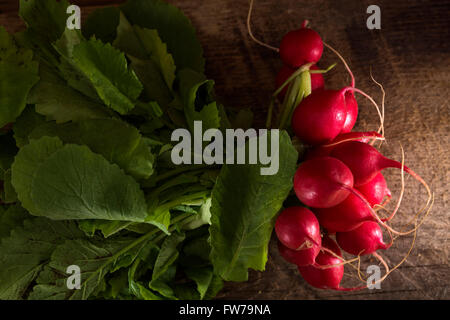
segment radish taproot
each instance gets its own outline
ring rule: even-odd
[[[345,93],[345,103],[347,108],[347,112],[343,127],[342,128],[341,133],[346,133],[350,132],[353,128],[356,122],[358,114],[358,106],[354,93],[350,91],[349,91]]]
[[[366,199],[372,207],[381,204],[386,196],[390,200],[392,196],[390,191],[387,186],[386,180],[380,171],[374,178],[367,183],[360,186],[356,188]]]
[[[392,219],[399,208],[403,192],[403,173],[402,176],[402,190],[396,206],[388,218],[381,220],[373,210],[371,211],[377,222],[391,232],[398,235],[406,235],[416,231],[430,212],[434,199],[434,197],[427,183],[417,174],[402,163],[387,158],[380,154],[378,150],[371,145],[355,141],[351,141],[337,145],[331,153],[331,156],[339,159],[349,167],[353,175],[355,188],[370,182],[381,170],[388,168],[398,168],[412,176],[424,186],[428,194],[428,198],[425,206],[415,215],[417,217],[422,212],[426,212],[421,221],[416,224],[414,228],[408,231],[399,231],[395,230],[384,222]],[[366,202],[367,206],[372,206],[363,196],[359,198]],[[352,189],[350,190],[353,193],[360,193]]]
[[[318,145],[330,142],[337,137],[342,130],[347,114],[347,109],[345,103],[344,95],[342,90],[322,90],[313,92],[299,103],[295,109],[292,117],[291,126],[296,136],[303,142],[310,145]]]
[[[278,241],[278,249],[281,256],[288,262],[294,264],[298,266],[305,266],[313,264],[320,250],[320,246],[314,245],[314,244],[309,248],[303,248],[300,250],[294,250],[287,247],[282,244],[281,241]]]
[[[383,240],[383,235],[382,231],[380,227],[376,222],[370,221],[366,221],[357,228],[351,231],[347,232],[336,232],[336,238],[337,242],[342,249],[347,252],[356,256],[361,255],[367,255],[372,253],[379,249],[388,249],[392,243],[386,244]]]
[[[345,122],[343,127],[341,133],[345,133],[350,132],[353,128],[356,122],[358,114],[358,105],[355,97],[353,92],[346,92],[345,97],[345,102],[347,106],[347,114]],[[347,70],[351,78],[351,82],[350,87],[355,88],[355,78],[350,68],[345,60],[340,53],[328,44],[324,43],[324,45],[336,54],[342,62]]]
[[[319,61],[323,52],[323,43],[319,34],[315,31],[305,27],[288,32],[282,39],[279,49],[281,60],[287,65],[291,67],[299,67],[304,64],[309,62],[313,62],[315,63]]]
[[[360,226],[363,222],[376,220],[375,219],[372,214],[371,208],[367,206],[365,202],[361,200],[361,198],[352,193],[343,201],[337,205],[329,208],[320,208],[314,209],[315,214],[316,214],[320,224],[323,227],[330,233],[351,231]]]
[[[384,131],[383,123],[384,119],[379,107],[373,99],[361,90],[353,87],[345,87],[339,90],[320,90],[313,92],[307,97],[301,101],[294,111],[292,117],[291,126],[296,136],[305,143],[314,146],[328,143],[336,138],[342,131],[348,115],[348,109],[355,108],[356,99],[351,104],[352,98],[346,98],[347,92],[352,94],[355,92],[362,94],[374,104],[377,110],[380,121],[380,131]],[[348,100],[349,107],[347,107],[346,100]],[[357,110],[353,116],[357,116]],[[349,122],[351,124],[356,118]]]
[[[300,250],[310,248],[314,245],[320,247],[321,243],[320,227],[317,219],[313,212],[304,207],[295,206],[287,208],[280,213],[276,220],[275,227],[275,231],[280,242],[289,249]]]
[[[358,141],[366,143],[373,140],[384,140],[384,138],[378,133],[374,131],[368,132],[354,132],[342,133],[337,136],[334,140],[324,145],[317,146],[309,149],[306,154],[305,157],[306,160],[322,156],[329,156],[331,152],[335,147],[337,145],[349,141]]]
[[[335,206],[346,199],[349,194],[348,189],[353,188],[353,176],[350,170],[344,163],[337,159],[330,157],[320,157],[320,158],[308,160],[300,164],[294,176],[294,190],[299,200],[306,205],[315,208],[327,208]]]
[[[344,264],[351,261],[345,261],[342,257],[341,251],[335,241],[326,235],[322,240],[322,247],[318,255],[314,264],[309,266],[299,266],[298,269],[305,281],[312,286],[321,289],[330,289],[338,291],[355,291],[367,288],[367,285],[356,287],[345,288],[340,286],[342,280],[344,275]]]
[[[380,154],[376,148],[368,144],[356,141],[350,141],[338,145],[333,149],[330,155],[340,160],[347,165],[350,169],[354,177],[354,185],[358,187],[370,182],[381,170],[388,168],[396,168],[401,169],[402,165],[400,162],[389,159]],[[429,190],[428,186],[422,178],[406,166],[402,169],[407,173],[411,175],[421,183]]]
[[[359,191],[353,188],[353,175],[349,168],[341,161],[332,157],[327,156],[308,160],[300,164],[294,176],[294,191],[300,201],[304,204],[313,208],[319,220],[320,224],[326,228],[331,232],[342,231],[349,231],[359,226],[363,221],[374,220],[378,222],[395,234],[404,234],[393,229],[384,223],[378,216],[370,204]]]
[[[342,257],[341,251],[335,242],[335,241],[328,237],[324,237],[322,240],[322,246],[334,252],[335,256],[328,252],[321,250],[316,258],[314,265],[308,266],[299,266],[298,269],[305,281],[314,287],[322,289],[338,289],[344,274],[344,266],[340,263],[343,261],[337,257]],[[332,265],[336,265],[335,267],[323,268],[319,268],[322,266],[330,266]]]

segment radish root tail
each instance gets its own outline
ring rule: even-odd
[[[327,144],[322,145],[321,147],[325,148],[329,147],[333,147],[338,145],[344,143],[352,141],[357,141],[361,139],[365,138],[376,141],[378,140],[380,141],[384,141],[385,139],[385,137],[373,135],[375,134],[362,134],[361,136],[344,139],[334,142]]]
[[[330,45],[323,41],[323,45],[329,49],[341,60],[349,74],[351,78],[351,87],[355,88],[355,78],[351,70],[346,61],[339,52]]]
[[[404,163],[405,159],[404,150],[402,146],[401,147],[400,145],[402,154],[401,169],[401,189],[400,193],[399,198],[396,205],[394,209],[388,218],[382,220],[384,221],[388,221],[392,220],[399,208],[401,204],[404,193],[405,186],[404,169]]]
[[[382,93],[382,101],[381,105],[383,122],[384,124],[385,114],[385,99],[386,93],[382,84],[375,80],[372,73],[372,67],[370,67],[370,76],[372,81],[379,86]],[[379,145],[380,148],[383,142],[382,140]]]
[[[279,52],[279,49],[275,47],[261,41],[256,38],[253,34],[251,27],[251,17],[253,9],[254,0],[250,0],[249,11],[248,10],[247,23],[247,30],[250,37],[254,42],[260,45],[276,52]]]
[[[380,108],[378,105],[371,96],[366,93],[363,91],[354,87],[348,87],[347,89],[358,93],[362,95],[370,101],[375,107],[377,111],[380,121],[380,126],[378,130],[379,134],[381,131],[381,135],[384,137],[385,136],[384,131],[384,117],[381,111],[380,112]]]
[[[321,249],[320,250],[325,252],[342,261],[341,263],[326,265],[320,265],[316,263],[313,264],[314,267],[320,269],[326,269],[335,267],[352,263],[353,262],[359,260],[359,258],[358,257],[348,260],[346,260],[342,257],[337,254],[331,250],[325,247],[321,247]]]
[[[418,227],[422,224],[429,213],[431,208],[430,206],[428,210],[420,222],[416,226],[416,227],[408,231],[403,232],[394,229],[384,222],[380,218],[370,205],[370,203],[356,190],[347,186],[343,185],[343,188],[350,192],[364,202],[371,213],[374,219],[381,225],[388,230],[394,234],[401,236],[407,235],[416,231]],[[433,198],[434,200],[434,195]]]

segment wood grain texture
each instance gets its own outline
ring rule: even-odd
[[[298,27],[303,19],[309,19],[316,30],[346,58],[356,77],[356,86],[381,101],[380,89],[370,80],[369,71],[372,66],[374,76],[386,89],[386,116],[385,125],[388,142],[381,148],[385,155],[400,160],[400,143],[405,151],[407,165],[418,173],[431,185],[436,197],[432,213],[418,233],[416,245],[409,259],[382,284],[382,289],[347,293],[319,290],[309,287],[299,275],[295,267],[284,262],[277,253],[275,238],[270,245],[270,256],[265,272],[250,272],[250,281],[243,283],[228,283],[218,297],[222,299],[449,299],[450,272],[448,251],[449,247],[449,202],[450,168],[449,147],[450,125],[449,91],[450,79],[450,1],[413,0],[407,1],[377,0],[382,12],[382,29],[371,31],[366,28],[366,7],[373,2],[366,0],[317,0],[305,1],[283,0],[256,0],[252,23],[254,33],[259,39],[276,46],[286,32]],[[249,1],[223,0],[175,0],[170,2],[182,9],[193,21],[205,50],[208,76],[216,81],[217,94],[226,105],[238,107],[250,107],[255,111],[258,123],[262,125],[270,95],[274,89],[274,78],[281,64],[277,54],[252,42],[248,36],[245,23]],[[398,226],[420,208],[426,200],[425,190],[413,179],[408,176],[403,205],[394,225]],[[20,30],[24,26],[17,17],[17,1],[0,0],[0,23],[10,31]],[[359,95],[360,113],[355,131],[377,129],[378,119],[373,107]],[[411,237],[406,237],[397,241],[394,247],[382,254],[391,265],[395,265],[408,250]],[[325,76],[327,88],[339,88],[349,83],[349,79],[340,63],[337,68]],[[387,180],[394,195],[398,195],[400,184],[399,170],[386,170]],[[74,1],[83,5],[83,18],[96,7],[121,1],[86,1]],[[320,66],[326,66],[339,60],[326,49]],[[350,277],[343,285],[353,284]]]

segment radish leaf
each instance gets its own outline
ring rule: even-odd
[[[0,239],[2,239],[10,236],[11,231],[17,227],[21,227],[25,219],[30,217],[26,211],[19,205],[13,205],[6,208],[0,207]]]
[[[99,39],[106,43],[107,42],[111,43],[116,37],[116,33],[117,27],[119,23],[119,18],[120,12],[117,7],[104,7],[106,8],[101,8],[94,11],[89,15],[82,29],[83,35],[88,39],[94,36]]]
[[[37,210],[36,214],[58,220],[63,219],[96,219],[130,221],[143,221],[148,213],[143,193],[136,181],[131,177],[126,175],[117,165],[113,165],[100,155],[93,153],[87,146],[65,145],[44,161],[39,167],[31,183],[31,199]]]
[[[132,25],[138,25],[144,28],[157,30],[163,42],[167,44],[168,51],[172,54],[178,69],[190,68],[203,74],[205,62],[203,56],[203,50],[196,36],[195,30],[187,17],[177,8],[161,0],[130,0],[120,8]]]
[[[40,273],[37,279],[37,283],[30,295],[29,299],[47,300],[48,299],[63,299],[76,300],[87,299],[98,287],[107,273],[113,270],[115,265],[123,255],[118,254],[136,241],[135,239],[123,238],[109,240],[93,240],[89,241],[84,239],[67,240],[56,248],[51,256],[51,260],[47,267]],[[79,290],[68,289],[66,282],[69,275],[66,272],[67,266],[76,265],[80,267],[81,273],[81,282]],[[135,248],[123,252],[124,255],[129,254],[135,257],[137,253]]]
[[[37,62],[32,60],[34,54],[29,50],[22,49],[17,47],[13,39],[3,27],[0,27],[0,128],[11,122],[15,121],[17,117],[21,114],[25,107],[28,94],[32,87],[36,84],[39,79],[38,74],[38,66]]]
[[[0,299],[21,299],[27,290],[30,284],[37,276],[49,259],[56,247],[67,239],[75,239],[83,237],[83,233],[78,229],[75,223],[64,221],[53,221],[43,218],[35,218],[24,221],[24,226],[13,229],[12,233],[9,237],[2,239],[0,246]]]
[[[202,127],[204,131],[211,128],[220,128],[221,123],[218,108],[216,102],[214,101],[213,90],[214,82],[211,80],[207,80],[204,75],[189,69],[184,69],[179,72],[180,88],[180,93],[184,107],[184,113],[190,129],[193,132],[194,121],[202,121]]]
[[[82,42],[73,48],[73,63],[91,83],[104,103],[120,114],[125,114],[134,108],[134,103],[139,96],[142,90],[142,85],[133,71],[128,69],[127,62],[124,54],[110,45],[102,43],[100,40],[90,39],[92,40]]]
[[[40,68],[40,80],[34,88],[32,89],[28,98],[28,103],[35,104],[35,109],[37,113],[46,116],[47,119],[54,120],[58,123],[62,123],[72,121],[78,121],[86,119],[106,118],[110,117],[107,108],[97,101],[91,99],[64,83],[64,80],[59,77],[48,69],[44,64]]]
[[[280,135],[279,146],[280,165],[278,173],[274,175],[260,175],[261,164],[245,164],[224,165],[212,193],[211,219],[212,223],[210,230],[212,251],[210,257],[213,263],[215,272],[226,280],[233,281],[246,281],[248,277],[248,268],[263,271],[267,260],[268,243],[272,232],[274,220],[284,201],[292,187],[292,177],[296,169],[297,153],[293,147],[287,133],[283,131]]]
[[[32,139],[38,139],[44,136],[54,136],[59,138],[65,143],[70,143],[88,146],[90,150],[101,155],[110,162],[116,164],[123,169],[126,173],[131,175],[137,179],[142,179],[149,178],[153,173],[153,168],[154,156],[137,129],[118,119],[94,119],[90,120],[86,120],[75,123],[70,123],[57,125],[53,123],[48,123],[35,128],[29,136]]]
[[[18,198],[21,202],[24,208],[34,215],[40,215],[31,198],[32,183],[40,166],[44,163],[47,158],[63,146],[63,144],[61,140],[55,137],[43,137],[42,139],[33,141],[29,144],[20,149],[11,168],[12,168],[12,184],[18,194]]]
[[[120,23],[118,27],[118,34],[113,44],[122,51],[136,58],[144,60],[152,60],[158,68],[168,88],[171,89],[174,81],[176,68],[172,55],[167,52],[167,46],[160,38],[157,30],[152,30],[140,27],[136,25],[131,26],[125,16],[121,13],[120,18]]]

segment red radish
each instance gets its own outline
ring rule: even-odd
[[[316,268],[314,265],[308,266],[299,266],[298,269],[302,276],[311,286],[322,289],[338,289],[344,273],[344,266],[341,264],[342,260],[328,252],[321,251],[318,255],[315,261],[316,263]],[[322,246],[330,250],[340,257],[342,256],[340,249],[332,239],[328,237],[324,237],[322,241]],[[337,266],[323,269],[317,267],[321,266],[328,266],[330,265],[339,265]]]
[[[344,163],[337,159],[329,157],[323,157],[315,159],[307,160],[300,165],[294,176],[294,190],[299,200],[306,205],[315,208],[327,208],[332,207],[345,200],[349,194],[349,189],[353,188],[353,177],[351,171],[346,167]]]
[[[323,50],[323,43],[319,34],[315,30],[303,27],[302,28],[288,32],[282,39],[279,50],[282,61],[287,65],[293,67],[299,67],[304,64],[310,62],[318,62],[322,56]]]
[[[370,209],[365,202],[360,199],[359,197],[352,193],[343,201],[334,207],[315,209],[314,211],[319,219],[320,225],[332,233],[337,232],[345,232],[350,231],[360,226],[363,222],[375,220]]]
[[[361,186],[369,182],[382,170],[386,168],[397,168],[401,169],[401,163],[387,158],[380,154],[376,148],[370,145],[356,141],[350,141],[337,145],[331,153],[331,156],[340,160],[346,164],[353,174],[354,178],[354,186]],[[429,191],[429,189],[425,182],[419,176],[406,166],[404,166],[404,171],[410,174],[425,186]]]
[[[320,250],[320,246],[313,245],[309,248],[298,250],[293,250],[285,246],[278,240],[278,249],[280,254],[286,261],[299,266],[305,266],[309,265],[314,264],[316,258]]]
[[[294,111],[292,119],[291,126],[296,136],[305,143],[313,146],[327,143],[335,139],[342,130],[347,119],[348,111],[346,100],[346,94],[349,92],[357,92],[361,94],[371,101],[376,107],[381,124],[380,129],[383,130],[383,116],[377,104],[372,98],[362,91],[353,87],[345,87],[339,90],[322,90],[313,92],[307,97],[301,101]],[[352,103],[348,103],[350,107],[355,107]],[[351,97],[348,101],[352,101]]]
[[[369,132],[354,132],[342,133],[337,136],[334,140],[327,144],[314,147],[309,149],[304,159],[310,159],[315,158],[321,156],[329,156],[331,152],[335,147],[337,145],[349,141],[358,141],[366,143],[370,141],[375,139],[380,140],[384,140],[384,138],[378,133],[374,131]]]
[[[347,114],[345,122],[343,127],[341,133],[345,133],[350,132],[353,128],[356,122],[358,114],[358,105],[355,97],[353,92],[346,92],[345,97],[345,101],[347,108]],[[355,89],[355,79],[353,74],[350,68],[344,58],[340,54],[340,53],[333,48],[329,44],[324,44],[337,55],[343,63],[347,70],[351,78],[351,87]],[[354,91],[359,91],[358,89]]]
[[[310,247],[311,245],[320,246],[321,244],[320,227],[317,219],[313,212],[306,208],[299,206],[287,208],[281,212],[276,221],[275,225],[275,229],[278,239],[287,247],[294,250],[299,250]]]
[[[283,65],[283,66],[278,73],[275,79],[275,84],[277,89],[281,87],[285,82],[292,74],[296,69]],[[278,98],[282,101],[284,98],[287,92],[289,86],[287,84],[283,89],[278,95]]]
[[[320,73],[312,73],[310,74],[311,80],[311,91],[314,91],[323,89],[325,84],[324,81],[323,75]],[[319,70],[319,69],[316,65],[312,65],[310,68],[310,70]]]
[[[356,256],[361,255],[367,255],[372,253],[379,249],[387,249],[392,245],[384,243],[383,238],[383,234],[381,229],[379,225],[375,222],[371,221],[367,221],[362,224],[357,228],[351,231],[347,232],[338,232],[336,235],[336,239],[340,247],[345,251]]]
[[[345,121],[341,131],[341,133],[346,133],[350,132],[353,128],[356,122],[358,114],[358,105],[355,97],[353,92],[349,91],[345,93],[345,102],[347,109],[347,113]]]
[[[280,88],[296,70],[290,67],[284,65],[281,69],[277,75],[276,80],[276,88]],[[318,73],[313,73],[315,74],[311,74],[311,91],[319,90],[324,88],[324,79],[322,74]],[[278,96],[279,100],[283,100],[288,90],[288,86],[285,86]],[[310,66],[310,70],[320,70],[316,65]]]
[[[371,204],[362,196],[359,198],[371,209],[372,215],[381,225],[393,233],[399,235],[405,235],[415,231],[429,213],[433,204],[434,199],[430,189],[426,182],[412,170],[398,162],[387,158],[381,155],[373,146],[363,143],[355,141],[351,141],[337,145],[330,154],[335,157],[343,161],[350,169],[353,174],[355,180],[354,185],[359,186],[363,185],[371,181],[382,169],[389,168],[398,168],[411,175],[426,188],[428,195],[427,203],[422,210],[428,209],[420,222],[412,229],[408,231],[402,232],[395,230],[384,222],[392,219],[399,207],[401,199],[400,197],[394,210],[387,219],[381,220],[371,208]],[[351,189],[347,190],[357,195],[361,195],[358,191]],[[431,200],[431,205],[429,206]]]
[[[328,156],[311,159],[302,163],[297,170],[294,176],[294,190],[299,200],[307,206],[320,209],[324,209],[334,207],[342,203],[351,194],[354,196],[343,206],[347,206],[353,210],[345,210],[346,217],[349,217],[345,221],[338,215],[332,213],[336,211],[336,208],[326,210],[327,216],[319,210],[315,210],[318,215],[320,223],[332,231],[348,231],[358,227],[361,222],[368,220],[375,220],[393,233],[400,235],[412,233],[415,229],[404,232],[400,232],[393,229],[382,221],[366,199],[357,190],[353,188],[353,176],[349,168],[340,160]],[[425,182],[423,182],[426,187],[429,194],[428,204],[432,197],[431,192]],[[399,203],[396,208],[387,220],[391,219],[398,207]],[[329,223],[323,221],[327,220],[333,221]]]
[[[380,171],[374,178],[367,183],[356,188],[366,199],[370,204],[373,207],[382,203],[383,199],[386,197],[391,198],[391,193],[387,186],[385,178]]]
[[[293,130],[296,136],[302,141],[307,144],[316,145],[327,143],[336,138],[341,131],[345,121],[347,113],[343,90],[321,90],[310,93],[310,95],[301,101],[294,111],[291,124]]]

